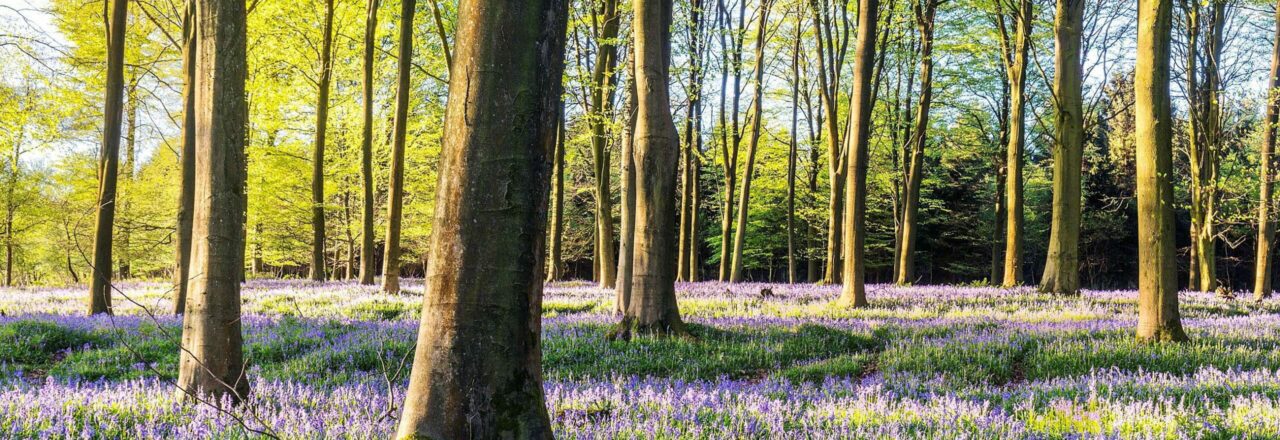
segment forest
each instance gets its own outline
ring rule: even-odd
[[[0,0],[0,436],[6,438],[1125,438],[1280,438],[1280,299],[1274,298],[1276,131],[1280,108],[1280,3],[1259,0]]]

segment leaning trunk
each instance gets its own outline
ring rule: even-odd
[[[89,314],[112,313],[111,297],[112,263],[112,235],[116,206],[116,192],[119,162],[124,84],[123,73],[125,32],[127,15],[126,10],[127,0],[109,0],[110,17],[106,21],[108,38],[103,140],[98,169],[99,187],[96,213],[94,251],[89,297]]]
[[[1280,119],[1280,100],[1277,100],[1277,94],[1280,89],[1280,24],[1276,29],[1270,74],[1270,82],[1267,97],[1267,109],[1264,130],[1264,140],[1260,154],[1260,198],[1258,210],[1258,230],[1254,293],[1255,299],[1260,300],[1270,297],[1272,288],[1271,262],[1271,248],[1274,240],[1275,224],[1272,218],[1273,161],[1276,139],[1276,126]],[[1280,7],[1277,7],[1277,23],[1280,23]]]
[[[409,104],[409,83],[412,66],[413,18],[417,0],[402,0],[401,9],[401,24],[399,38],[399,43],[396,103],[393,125],[393,139],[390,166],[390,173],[386,244],[385,246],[382,290],[387,293],[398,293],[400,289],[399,277],[400,267],[400,242],[403,201],[404,159],[405,153],[407,116]]]
[[[905,185],[902,219],[901,241],[897,258],[895,282],[901,285],[916,282],[914,250],[918,239],[917,222],[921,183],[923,178],[923,162],[924,148],[927,141],[927,132],[932,94],[932,80],[933,62],[932,57],[934,22],[938,0],[927,0],[922,11],[917,11],[917,24],[921,37],[920,86],[921,95],[916,114],[915,127],[912,131],[909,143],[911,149]]]
[[[750,194],[756,155],[760,140],[761,122],[763,118],[762,111],[763,89],[763,73],[766,66],[764,58],[764,47],[766,43],[765,32],[765,27],[771,1],[763,0],[757,28],[755,56],[756,62],[753,85],[753,98],[751,137],[748,144],[747,159],[742,180],[742,188],[738,205],[733,248],[733,260],[730,281],[739,282],[744,279],[743,256],[750,200]]]
[[[195,176],[195,116],[196,112],[194,96],[196,59],[195,54],[196,37],[195,32],[195,0],[187,0],[183,21],[183,36],[184,40],[183,59],[184,74],[182,143],[180,156],[181,168],[181,178],[178,209],[175,254],[173,314],[184,314],[186,299],[189,289],[190,263],[192,240]]]

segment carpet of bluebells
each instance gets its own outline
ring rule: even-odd
[[[1194,342],[1177,345],[1135,344],[1136,292],[1091,290],[1076,298],[1049,297],[1027,289],[869,286],[870,309],[841,309],[830,306],[838,286],[699,283],[678,285],[680,307],[694,338],[641,338],[626,342],[609,342],[613,294],[586,283],[548,285],[544,302],[543,355],[548,410],[559,438],[811,439],[816,438],[1026,438],[1280,439],[1280,299],[1260,303],[1196,293],[1181,294],[1183,321]],[[248,282],[244,288],[245,342],[254,394],[227,414],[210,405],[188,404],[174,394],[179,321],[160,312],[170,309],[165,284],[128,284],[115,297],[117,316],[83,317],[84,288],[0,290],[0,438],[387,438],[392,432],[407,381],[421,300],[421,283],[410,283],[406,294],[390,296],[356,284],[261,280]]]

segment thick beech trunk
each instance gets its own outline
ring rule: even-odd
[[[685,330],[676,302],[675,287],[676,220],[675,203],[679,140],[671,114],[668,91],[673,3],[669,0],[633,0],[635,55],[635,74],[638,91],[633,153],[635,168],[635,237],[631,295],[625,301],[622,321],[613,336],[625,339],[636,333],[683,334]]]
[[[112,313],[111,299],[113,262],[112,257],[112,239],[116,206],[116,196],[122,123],[124,84],[123,72],[127,13],[127,0],[108,0],[107,10],[110,14],[106,21],[107,33],[107,58],[103,140],[98,169],[99,187],[96,211],[95,236],[91,279],[89,293],[88,310],[90,314]]]
[[[561,0],[528,0],[517,2],[474,0],[460,3],[454,63],[451,73],[434,225],[427,273],[422,318],[410,382],[395,438],[461,439],[552,439],[552,434],[543,393],[540,336],[548,194],[560,101],[568,2]]]
[[[413,47],[413,22],[416,0],[402,0],[401,9],[401,25],[399,33],[399,49],[397,63],[397,89],[393,128],[393,137],[391,157],[387,222],[387,232],[384,256],[382,290],[387,293],[398,293],[400,289],[400,242],[403,202],[404,161],[409,100]]]
[[[183,320],[182,341],[177,386],[182,393],[220,398],[229,397],[233,402],[244,399],[249,391],[249,381],[244,372],[240,310],[240,283],[243,270],[246,204],[245,182],[246,164],[245,147],[247,108],[245,95],[246,61],[246,36],[245,7],[243,1],[197,0],[196,13],[197,52],[195,94],[195,162],[196,176],[190,289]]]
[[[1072,295],[1080,293],[1078,247],[1081,217],[1081,173],[1084,137],[1082,94],[1081,42],[1084,0],[1058,0],[1055,21],[1055,34],[1056,48],[1054,86],[1056,101],[1056,142],[1054,149],[1053,209],[1050,237],[1045,268],[1040,285],[1041,292]]]
[[[1178,307],[1178,290],[1173,203],[1172,166],[1172,120],[1169,90],[1169,71],[1172,0],[1140,0],[1138,7],[1138,39],[1135,84],[1136,156],[1138,219],[1139,317],[1137,337],[1140,341],[1184,341],[1188,338],[1181,325]]]
[[[853,87],[850,102],[850,126],[847,135],[851,181],[846,183],[847,192],[846,221],[844,234],[847,238],[844,252],[843,285],[841,297],[836,302],[842,306],[863,307],[868,305],[864,282],[864,249],[866,237],[865,219],[867,190],[866,184],[870,141],[871,114],[874,104],[871,93],[875,57],[879,7],[879,0],[859,0],[859,21],[855,52]]]

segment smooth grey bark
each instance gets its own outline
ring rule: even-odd
[[[372,145],[373,115],[373,91],[377,18],[379,0],[368,0],[368,6],[363,47],[362,90],[361,176],[362,184],[362,203],[360,265],[360,285],[372,285],[375,281],[375,239],[374,235],[375,209],[373,173],[373,149]]]
[[[196,5],[194,0],[186,0],[183,21],[183,65],[184,73],[182,143],[180,157],[181,179],[176,227],[173,308],[174,315],[184,313],[189,286],[195,178],[195,100],[194,93],[196,53],[195,14]]]
[[[619,159],[621,184],[619,250],[615,289],[616,295],[615,312],[620,315],[624,315],[632,292],[632,279],[634,264],[635,232],[636,180],[634,153],[634,139],[636,116],[636,87],[634,73],[634,55],[628,62],[629,77],[627,85],[628,99],[624,112],[626,116]]]
[[[404,161],[410,89],[409,85],[412,67],[413,41],[413,20],[416,7],[416,0],[401,0],[401,24],[399,32],[399,47],[397,63],[397,88],[393,128],[393,137],[391,157],[387,222],[387,234],[384,255],[382,292],[397,293],[401,290],[399,280],[401,248],[400,242],[403,202]]]
[[[96,210],[92,272],[89,293],[88,310],[90,314],[112,313],[111,299],[113,262],[112,257],[112,240],[116,206],[116,196],[122,124],[124,81],[123,75],[125,43],[125,32],[127,17],[127,0],[108,0],[107,10],[111,13],[106,22],[108,40],[107,47],[106,88],[104,103],[104,130],[98,170],[99,186]]]
[[[636,178],[635,233],[631,297],[627,299],[622,321],[612,336],[623,339],[639,333],[684,334],[686,330],[679,314],[675,293],[676,257],[676,179],[679,151],[679,139],[671,114],[668,88],[671,47],[672,0],[633,0],[635,55],[635,74],[638,91],[633,153]]]
[[[879,8],[879,0],[860,0],[858,32],[855,49],[855,66],[850,104],[850,125],[846,139],[850,160],[848,177],[852,179],[846,183],[845,242],[842,293],[836,304],[848,307],[864,307],[868,305],[865,289],[865,248],[866,232],[865,220],[867,189],[866,183],[870,144],[871,113],[874,106],[873,93],[869,90],[872,86],[874,62],[876,58],[876,44]]]
[[[425,288],[423,311],[411,375],[396,438],[550,439],[552,435],[541,380],[540,314],[543,285],[549,180],[559,110],[567,16],[566,0],[527,0],[521,1],[475,0],[460,3],[454,65],[451,71],[435,216]]]
[[[331,76],[334,0],[327,0],[325,4],[325,18],[320,58],[321,71],[319,76],[312,164],[312,251],[309,278],[315,281],[326,280],[325,253],[326,228],[325,221],[324,166]]]
[[[230,399],[234,402],[244,399],[250,390],[243,357],[240,312],[240,282],[244,263],[246,159],[245,155],[247,111],[245,89],[246,67],[246,26],[244,1],[196,0],[197,40],[195,102],[195,150],[196,176],[190,289],[184,316],[177,386],[181,393]]]

